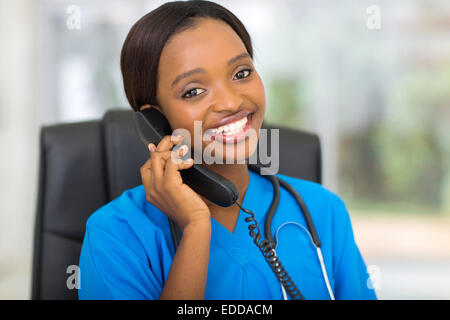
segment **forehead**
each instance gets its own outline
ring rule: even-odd
[[[225,67],[228,60],[236,55],[247,51],[243,42],[234,30],[226,23],[219,20],[211,19],[201,19],[195,27],[176,34],[167,42],[161,54],[159,66],[160,81],[170,81],[180,73],[195,68],[203,68],[207,69],[216,66],[221,67]]]

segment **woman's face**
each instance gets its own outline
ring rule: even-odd
[[[243,42],[229,25],[219,20],[211,19],[201,19],[195,27],[174,35],[166,44],[161,54],[158,73],[157,97],[161,110],[168,120],[173,129],[182,128],[189,131],[191,138],[191,146],[194,144],[195,151],[199,152],[197,141],[202,141],[201,148],[203,152],[208,144],[214,159],[220,158],[227,163],[235,162],[249,157],[255,150],[265,111],[265,95],[263,83],[253,66],[253,62],[247,51]],[[214,134],[210,141],[206,141],[199,136],[198,128],[194,132],[194,121],[201,121],[201,132]],[[249,133],[256,133],[250,139]],[[192,70],[190,74],[179,77]]]

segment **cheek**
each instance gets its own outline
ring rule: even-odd
[[[204,141],[202,134],[204,134],[202,127],[202,123],[199,121],[196,127],[194,121],[197,119],[203,119],[204,113],[198,108],[194,108],[181,107],[177,108],[173,108],[174,112],[170,113],[171,124],[172,128],[181,128],[190,135],[190,146],[196,147],[196,152],[202,152],[211,141]],[[255,130],[257,135],[255,139],[259,139],[259,128],[261,127],[264,117],[266,106],[265,89],[261,79],[258,74],[251,86],[246,89],[246,94],[248,101],[253,104],[253,106],[257,108],[252,121],[252,126]],[[226,152],[225,149],[230,148],[230,146],[224,147],[222,151]],[[248,145],[246,149],[255,149]],[[201,150],[197,147],[201,145]]]
[[[264,85],[261,79],[260,80],[260,89],[259,87],[260,92],[259,94],[260,100],[260,104],[263,111],[265,111],[266,106],[266,102],[265,91]]]
[[[263,83],[261,79],[258,74],[255,80],[251,91],[251,95],[250,99],[257,105],[258,109],[258,113],[260,118],[263,118],[265,113],[266,108],[266,104],[265,89]]]
[[[184,140],[187,138],[190,138],[190,144],[193,145],[194,141],[194,120],[201,119],[201,115],[187,108],[183,107],[179,107],[177,108],[172,108],[173,112],[168,115],[169,120],[172,129],[177,129],[177,133],[183,134]],[[201,124],[200,127],[201,129]]]

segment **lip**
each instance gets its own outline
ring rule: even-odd
[[[253,113],[248,113],[247,116],[247,122],[243,130],[232,135],[225,135],[222,133],[217,134],[215,133],[210,133],[211,136],[214,137],[214,140],[220,143],[230,144],[233,143],[238,143],[244,140],[247,136],[247,134],[251,126]],[[243,117],[235,119],[238,120],[242,118]],[[208,130],[208,132],[212,131],[213,130]]]
[[[249,117],[247,116],[253,112],[248,110],[243,110],[236,113],[234,114],[223,118],[219,121],[211,126],[207,128],[207,130],[217,128],[221,126],[223,126],[241,119],[245,117]]]

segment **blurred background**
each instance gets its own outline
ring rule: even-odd
[[[246,26],[254,43],[255,65],[265,85],[267,101],[266,122],[307,130],[318,134],[321,138],[323,157],[323,185],[339,195],[345,202],[351,216],[356,240],[371,274],[379,299],[450,299],[450,3],[446,0],[370,1],[297,0],[217,1],[235,13]],[[0,299],[30,299],[32,250],[37,189],[39,127],[43,125],[98,119],[110,108],[129,108],[123,89],[119,65],[120,50],[127,33],[135,20],[167,1],[133,0],[0,0],[0,289]]]

